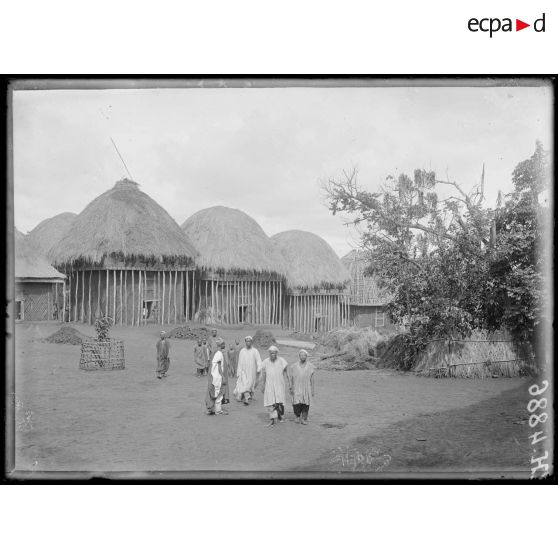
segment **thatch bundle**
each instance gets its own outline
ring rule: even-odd
[[[304,290],[317,289],[343,289],[350,281],[349,273],[329,244],[316,234],[299,230],[291,230],[272,235],[271,240],[276,248],[282,255],[287,265],[287,284],[290,289],[300,289]]]
[[[78,214],[68,212],[64,212],[53,217],[46,219],[41,222],[30,232],[28,236],[31,242],[37,249],[40,253],[46,255],[60,243],[75,220]]]
[[[21,279],[63,279],[65,276],[52,267],[42,255],[38,253],[36,246],[32,243],[28,237],[15,228],[14,233],[15,271],[15,277]]]
[[[221,206],[215,206],[199,211],[191,216],[182,224],[182,228],[199,253],[196,263],[199,268],[221,272],[248,272],[284,274],[285,266],[280,254],[278,254],[270,240],[257,222],[247,214],[239,210]]]
[[[78,215],[58,245],[50,250],[49,256],[56,265],[70,265],[82,262],[102,265],[105,257],[110,256],[116,259],[151,261],[169,263],[189,264],[196,255],[196,251],[183,231],[168,213],[148,195],[140,191],[138,184],[127,179],[122,179],[112,188],[95,199]]]
[[[377,348],[379,344],[386,341],[387,337],[373,328],[364,328],[353,327],[349,328],[339,328],[328,333],[322,340],[321,345],[340,356],[344,356],[345,359],[350,362],[357,361],[364,361],[376,356]]]

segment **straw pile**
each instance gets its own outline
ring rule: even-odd
[[[81,345],[83,341],[88,341],[92,340],[92,338],[80,332],[76,329],[72,327],[68,326],[63,326],[59,330],[43,340],[45,342],[58,344]]]
[[[209,338],[209,329],[205,327],[199,327],[193,328],[186,325],[184,326],[177,327],[170,331],[168,335],[169,338],[182,339],[191,339],[196,340],[199,338]]]
[[[256,221],[245,213],[239,210],[221,206],[215,206],[199,211],[191,216],[182,224],[182,228],[195,247],[199,255],[196,259],[197,266],[203,269],[225,272],[276,273],[282,275],[285,270],[284,262],[263,230]]]
[[[449,342],[445,340],[437,340],[430,342],[414,366],[414,370],[418,375],[432,377],[485,378],[522,376],[531,374],[532,360],[519,360],[518,352],[511,341],[502,339],[502,335],[494,336],[481,331],[476,331],[468,338],[451,342],[451,351]]]
[[[329,244],[316,234],[299,230],[292,230],[279,233],[271,237],[272,243],[281,254],[287,265],[287,284],[290,289],[343,289],[350,281],[350,276],[348,271]]]
[[[258,329],[253,337],[253,344],[261,348],[268,348],[273,345],[276,345],[276,340],[271,332],[267,330]]]
[[[189,265],[197,254],[184,232],[167,212],[151,198],[140,190],[135,182],[123,178],[112,188],[95,199],[77,216],[58,245],[49,251],[49,258],[57,265],[70,265],[74,263],[102,264],[106,256],[132,261],[139,259],[151,263],[156,263]]]
[[[319,366],[326,368],[340,370],[363,369],[375,367],[377,360],[378,346],[385,342],[387,337],[376,330],[372,328],[361,328],[353,327],[348,329],[340,328],[328,333],[322,339],[320,345],[320,350],[327,353],[320,358],[324,362]]]

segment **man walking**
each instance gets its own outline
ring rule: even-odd
[[[277,422],[284,422],[285,385],[288,381],[287,372],[287,362],[282,357],[278,357],[278,350],[276,346],[271,346],[269,349],[269,357],[264,360],[261,367],[262,392],[264,393],[264,407],[267,407],[269,411],[270,422],[267,426],[272,426]]]
[[[236,397],[238,401],[248,405],[251,398],[253,398],[253,394],[257,381],[257,377],[261,370],[262,361],[258,350],[251,345],[253,340],[251,336],[246,336],[245,341],[245,347],[241,349],[238,359],[237,372],[237,380],[235,389],[233,393]]]

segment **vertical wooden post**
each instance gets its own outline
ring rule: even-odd
[[[97,297],[97,309],[96,313],[98,319],[101,315],[101,301],[100,297],[101,289],[101,269],[97,270],[98,276]]]
[[[76,271],[75,293],[74,300],[75,301],[74,308],[74,321],[78,321],[78,299],[79,279],[79,271]]]
[[[174,324],[178,323],[177,322],[177,276],[178,272],[179,271],[175,270],[174,277],[174,287],[173,291],[174,301]]]
[[[88,306],[89,324],[93,323],[92,319],[91,298],[91,290],[92,274],[92,270],[90,270],[89,278],[88,293]]]
[[[132,282],[132,314],[131,325],[135,327],[135,273],[133,269],[131,270]]]
[[[65,313],[66,307],[66,282],[64,279],[64,282],[62,286],[63,305],[62,316],[62,321],[65,322],[66,318],[66,311]]]
[[[124,320],[126,325],[128,325],[128,312],[127,314],[128,306],[128,301],[127,280],[127,269],[125,269],[124,272],[124,300],[123,302],[125,311],[124,312]]]
[[[180,307],[181,311],[179,315],[181,316],[181,320],[179,320],[183,323],[185,321],[184,317],[185,313],[185,307],[184,286],[184,271],[182,271],[181,274],[181,284],[179,293],[180,292],[181,293],[180,298]]]
[[[80,320],[85,323],[85,272],[86,271],[82,270],[82,285],[81,306],[81,313]]]
[[[162,294],[161,315],[161,322],[162,326],[164,324],[165,304],[165,271],[163,271],[162,274]]]
[[[68,322],[72,322],[72,304],[71,300],[72,292],[72,271],[70,271],[68,281]]]
[[[106,272],[106,283],[105,294],[106,292],[105,316],[108,316],[109,308],[109,270],[107,267]]]
[[[189,306],[189,270],[184,273],[186,274],[185,293],[184,292],[185,298],[185,317],[186,321],[190,321]]]
[[[113,272],[113,323],[116,324],[116,291],[117,293],[116,286],[116,269],[114,269]]]
[[[120,325],[123,325],[123,301],[122,297],[123,291],[123,272],[121,268],[120,271],[120,283],[119,287],[120,307]]]
[[[138,272],[138,315],[137,326],[140,326],[142,321],[143,312],[142,295],[142,273],[140,269]]]

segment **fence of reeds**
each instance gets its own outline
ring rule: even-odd
[[[104,341],[94,340],[83,341],[81,348],[81,355],[79,368],[85,370],[117,370],[125,368],[124,343],[122,339],[109,339]]]

